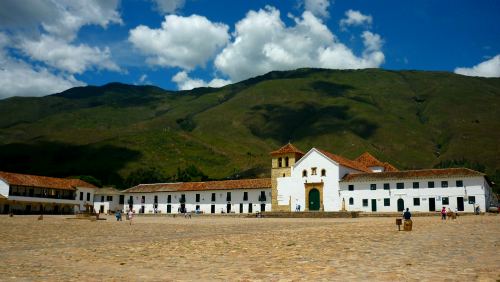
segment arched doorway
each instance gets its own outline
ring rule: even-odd
[[[312,211],[319,211],[320,209],[320,192],[315,188],[314,188],[309,191],[309,210]]]
[[[399,200],[398,198],[397,205],[397,210],[400,211],[404,211],[404,200],[400,198]]]

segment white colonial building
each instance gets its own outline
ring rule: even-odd
[[[93,206],[96,212],[109,214],[119,210],[119,211],[123,211],[124,206],[124,202],[125,196],[122,191],[114,188],[101,188],[97,189],[94,195]]]
[[[490,183],[485,174],[465,168],[436,169],[399,171],[393,166],[388,163],[379,161],[369,153],[365,153],[356,159],[352,160],[321,150],[313,148],[305,154],[291,144],[288,144],[278,150],[271,153],[273,158],[272,162],[273,210],[280,211],[291,211],[300,206],[300,211],[354,211],[377,212],[396,212],[408,208],[413,211],[427,212],[439,210],[443,207],[458,211],[473,212],[478,205],[481,211],[486,211],[490,205],[496,205]]]
[[[4,172],[0,172],[0,213],[33,214],[49,213],[58,214],[71,213],[82,210],[92,205],[94,195],[96,188],[95,186],[79,179],[67,179],[41,176]]]
[[[197,212],[210,214],[219,213],[250,213],[267,211],[271,211],[271,183],[269,178],[265,179],[252,179],[197,182],[168,183],[150,184],[142,184],[123,191],[126,202],[126,211],[131,209],[140,214],[166,213],[193,212]]]

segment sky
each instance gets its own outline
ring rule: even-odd
[[[219,87],[277,70],[290,70],[306,67],[337,69],[381,68],[395,70],[433,70],[454,72],[462,75],[500,78],[500,1],[471,1],[449,0],[408,1],[392,0],[377,1],[343,0],[137,0],[1,0],[0,8],[0,99],[15,96],[42,96],[60,92],[75,86],[100,85],[115,82],[139,85],[154,85],[170,90],[186,90],[202,86]]]

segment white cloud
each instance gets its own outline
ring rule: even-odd
[[[329,17],[329,15],[328,8],[330,4],[330,0],[305,0],[304,4],[305,8],[305,10],[309,11],[315,15],[321,17],[325,18]]]
[[[257,11],[251,11],[247,13],[246,17],[237,23],[234,34],[234,40],[215,58],[215,65],[218,70],[230,77],[232,81],[238,81],[274,70],[289,70],[301,67],[319,67],[349,69],[379,67],[384,61],[384,55],[380,50],[383,42],[379,35],[369,32],[363,33],[365,49],[360,57],[356,56],[347,46],[339,42],[324,23],[309,11],[305,11],[300,18],[295,18],[295,26],[287,27],[281,20],[279,11],[272,7],[266,7],[266,9]]]
[[[148,56],[147,63],[154,65],[173,67],[180,67],[186,69],[192,69],[198,66],[204,66],[208,60],[214,56],[219,49],[226,45],[229,39],[228,26],[220,23],[213,23],[203,16],[193,15],[188,17],[184,17],[173,15],[166,16],[161,28],[157,29],[153,29],[142,25],[130,30],[129,41],[139,50],[143,53]]]
[[[195,88],[204,87],[208,87],[219,88],[231,83],[231,81],[217,78],[213,79],[209,82],[206,82],[200,79],[194,79],[189,77],[187,72],[185,71],[179,71],[172,79],[172,81],[176,83],[178,87],[179,90],[190,90]]]
[[[48,65],[72,74],[76,73],[80,74],[89,69],[95,68],[100,69],[105,69],[113,71],[119,71],[119,68],[111,59],[109,48],[105,48],[102,50],[96,47],[90,47],[84,44],[76,45],[69,44],[62,40],[46,35],[42,35],[38,41],[23,39],[20,47],[26,55],[27,55],[32,59],[44,62]]]
[[[346,18],[341,19],[340,24],[340,26],[344,28],[347,26],[369,25],[371,25],[373,20],[371,15],[365,15],[360,12],[355,10],[349,9],[349,10],[345,12]]]
[[[122,23],[120,15],[117,10],[119,2],[118,0],[108,0],[104,1],[96,0],[77,1],[67,0],[58,1],[48,0],[29,0],[25,1],[11,0],[0,1],[0,26],[5,28],[16,29],[22,29],[23,32],[37,30],[40,26],[47,32],[59,38],[70,41],[75,39],[79,30],[82,26],[95,24],[104,27],[111,23]]]
[[[470,68],[460,67],[455,69],[454,72],[458,74],[469,76],[490,77],[500,77],[500,53],[494,57],[486,61],[480,63]]]
[[[147,75],[146,74],[142,74],[144,75],[141,75],[140,79],[139,77],[139,82],[140,84],[144,83],[147,79]]]
[[[185,0],[151,0],[156,3],[156,8],[160,13],[165,14],[170,14],[174,13],[180,9],[182,9],[185,3]]]
[[[5,36],[0,33],[0,85],[3,85],[0,89],[0,99],[1,99],[13,96],[42,96],[63,91],[71,87],[84,85],[84,83],[77,80],[72,75],[57,75],[42,67],[34,67],[21,60],[8,57],[1,45],[6,42]]]

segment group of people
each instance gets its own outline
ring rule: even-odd
[[[127,219],[129,220],[129,224],[132,225],[132,222],[134,217],[135,211],[131,209],[127,212]],[[121,210],[117,210],[115,213],[116,222],[117,221],[122,221],[122,212]]]

